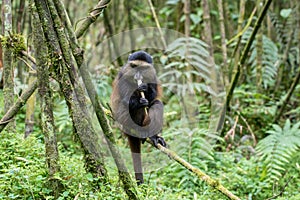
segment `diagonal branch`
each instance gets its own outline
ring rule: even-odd
[[[15,103],[7,112],[2,118],[0,121],[0,132],[2,132],[2,131],[13,118],[18,112],[25,104],[26,102],[33,93],[37,88],[38,87],[37,80],[35,80],[21,95]]]
[[[226,98],[226,104],[227,108],[229,108],[229,104],[232,98],[234,90],[237,84],[240,74],[241,69],[245,62],[248,56],[249,51],[252,44],[258,31],[270,5],[272,2],[272,0],[268,0],[264,6],[261,13],[260,14],[257,21],[256,22],[254,28],[250,37],[242,53],[240,60],[233,78],[230,85],[229,91]]]
[[[92,23],[94,23],[100,14],[102,13],[103,9],[107,7],[107,6],[110,2],[110,0],[100,0],[94,9],[90,11],[89,16],[83,19],[82,25],[76,30],[76,34],[75,32],[77,38],[81,37],[89,27]]]
[[[228,197],[229,199],[234,200],[240,200],[240,198],[236,196],[232,193],[226,188],[218,181],[213,179],[209,176],[203,172],[199,169],[195,167],[179,156],[173,151],[169,150],[171,149],[166,148],[159,144],[158,144],[157,148],[163,153],[167,155],[172,159],[179,163],[181,165],[193,173],[200,179],[206,183],[210,186],[216,189],[224,195]],[[154,146],[150,139],[146,139],[148,140],[146,141]]]

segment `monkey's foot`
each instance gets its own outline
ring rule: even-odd
[[[166,142],[163,140],[165,139],[157,135],[155,135],[150,137],[149,137],[152,142],[156,148],[158,144],[163,145],[161,146],[166,147]]]
[[[143,184],[145,182],[142,180],[137,179],[136,182],[138,186]]]

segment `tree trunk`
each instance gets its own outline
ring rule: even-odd
[[[256,47],[257,51],[256,62],[256,87],[257,91],[261,91],[262,83],[262,74],[263,68],[262,70],[263,50],[263,25],[262,23],[260,30],[259,29],[256,38]],[[262,9],[261,0],[257,0],[257,9],[259,13],[260,13]]]
[[[37,11],[43,27],[43,29],[49,50],[52,54],[51,56],[56,73],[56,78],[60,85],[63,94],[67,103],[70,115],[72,119],[74,130],[80,140],[85,153],[86,154],[85,159],[87,171],[91,172],[94,176],[104,178],[99,180],[107,180],[107,175],[104,163],[103,154],[101,150],[100,137],[95,131],[91,125],[90,113],[89,115],[82,85],[79,81],[70,51],[70,49],[65,37],[59,18],[52,1],[45,2],[37,0],[35,0]]]
[[[14,102],[14,74],[13,61],[12,50],[9,43],[10,43],[9,37],[12,32],[12,7],[11,0],[3,0],[2,3],[2,12],[3,34],[5,38],[5,45],[2,41],[3,61],[3,85],[4,107],[4,113],[5,113],[13,106]],[[15,120],[11,119],[10,123],[7,128],[9,132],[14,132],[15,130]]]
[[[48,61],[47,47],[44,45],[46,41],[45,40],[42,33],[43,31],[40,24],[37,12],[33,10],[32,12],[33,32],[33,39],[35,50],[36,63],[37,69],[38,89],[40,97],[41,119],[41,123],[45,141],[46,163],[48,168],[49,178],[49,185],[53,193],[54,198],[58,198],[62,189],[62,185],[60,179],[56,178],[56,177],[60,171],[59,158],[55,129],[53,113],[53,106],[52,93],[50,88],[49,79],[49,66],[47,65]],[[30,97],[35,99],[35,94]],[[30,105],[30,99],[27,105]]]
[[[28,100],[27,103],[26,111],[25,122],[25,131],[24,138],[26,138],[33,132],[34,124],[34,115],[36,100],[36,92],[34,92]],[[31,70],[29,72],[29,78],[28,83],[29,85],[32,84],[33,80],[34,82],[36,78],[35,76],[35,72]]]
[[[221,66],[222,70],[221,70],[223,75],[223,79],[225,87],[226,88],[228,88],[229,84],[228,73],[227,56],[227,52],[226,37],[225,28],[224,19],[223,4],[223,0],[218,0],[219,19],[220,27],[221,41],[221,45],[223,60],[223,62]]]
[[[237,43],[233,52],[233,56],[231,57],[234,57],[234,64],[230,63],[229,76],[229,80],[230,82],[232,78],[232,74],[233,68],[235,72],[236,71],[240,57],[240,47],[242,35],[241,33],[238,38],[238,39]],[[241,0],[240,3],[239,14],[238,23],[237,32],[238,34],[242,32],[243,28],[243,24],[244,20],[245,10],[246,0]]]
[[[191,22],[190,17],[190,0],[185,0],[184,2],[184,6],[185,22],[185,35],[186,37],[190,37],[190,26]]]
[[[105,136],[105,138],[109,147],[115,162],[118,169],[120,179],[123,183],[124,189],[126,193],[130,199],[139,199],[134,185],[119,151],[117,147],[116,148],[116,143],[110,126],[105,114],[104,110],[93,84],[86,66],[83,56],[83,52],[79,46],[76,36],[72,28],[72,26],[65,10],[63,3],[59,0],[54,0],[54,3],[61,19],[64,23],[69,40],[69,43],[73,53],[73,55],[81,73],[82,78],[95,111],[99,122]]]

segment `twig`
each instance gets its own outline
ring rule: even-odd
[[[35,73],[36,71],[37,70],[33,68],[24,58],[20,57],[17,58],[20,59],[29,69]]]
[[[238,120],[238,116],[236,116],[235,122],[232,128],[228,131],[226,135],[224,136],[225,140],[229,137],[230,137],[231,134],[231,139],[234,140],[235,131],[237,124]]]
[[[280,193],[271,197],[265,200],[269,200],[274,199],[280,196],[284,193],[285,189],[288,185],[288,184],[292,179],[293,178],[294,178],[292,175],[281,189]]]
[[[244,122],[246,125],[249,131],[250,132],[253,139],[254,144],[252,145],[256,146],[257,143],[255,135],[250,126],[246,120],[241,114],[240,112],[237,112],[238,114]]]
[[[164,48],[167,49],[167,45],[161,29],[156,13],[154,7],[152,3],[152,0],[148,0],[149,5],[153,16],[157,27],[162,41]]]
[[[30,55],[29,56],[28,52],[24,51],[21,51],[21,55],[25,57],[31,61],[35,66],[36,64],[36,59]]]
[[[282,103],[280,108],[279,111],[278,111],[273,123],[276,123],[280,118],[283,113],[285,108],[289,101],[296,87],[300,80],[300,68],[298,68],[298,72],[288,92],[286,96],[286,97]]]

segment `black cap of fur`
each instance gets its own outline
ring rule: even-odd
[[[151,55],[147,53],[144,51],[139,51],[135,52],[129,55],[128,60],[128,61],[132,61],[137,60],[144,61],[150,64],[154,63],[153,62]]]

